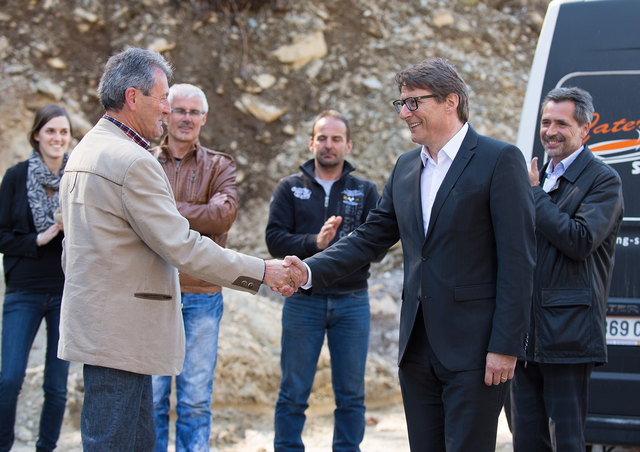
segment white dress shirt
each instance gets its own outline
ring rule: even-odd
[[[468,123],[465,123],[461,129],[451,138],[437,154],[437,163],[432,159],[426,147],[424,145],[420,155],[423,166],[420,182],[422,212],[424,231],[426,236],[432,209],[436,195],[459,150],[468,130]]]
[[[584,146],[581,146],[578,150],[574,152],[554,166],[552,161],[548,164],[545,174],[545,179],[543,185],[543,190],[548,193],[555,187],[557,183],[559,178],[564,174],[570,165],[575,160],[582,150],[583,150]]]

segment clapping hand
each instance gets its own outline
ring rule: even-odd
[[[342,221],[342,216],[331,216],[326,220],[317,236],[316,243],[319,250],[322,250],[328,247],[328,246],[331,241],[335,236],[338,228]]]
[[[530,167],[528,172],[530,181],[532,187],[540,184],[539,175],[539,171],[537,163],[538,159],[537,157],[534,157],[531,162]]]

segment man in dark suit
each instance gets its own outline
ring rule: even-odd
[[[412,140],[422,146],[400,156],[376,207],[358,229],[329,248],[305,260],[311,274],[303,288],[321,289],[370,262],[400,239],[404,254],[404,275],[399,344],[399,376],[412,451],[494,451],[498,418],[518,356],[523,353],[529,317],[534,261],[534,222],[533,201],[522,154],[516,147],[478,134],[468,124],[468,97],[465,83],[452,65],[441,58],[431,58],[396,74],[396,80],[402,99],[392,103],[409,128]]]
[[[539,173],[536,158],[532,161],[529,177],[535,202],[536,218],[537,263],[534,276],[534,287],[529,344],[525,361],[518,361],[511,396],[514,452],[541,452],[548,451],[581,452],[585,450],[585,433],[589,380],[594,365],[607,362],[605,322],[607,300],[613,267],[617,235],[623,216],[622,181],[615,170],[594,156],[583,142],[588,135],[594,111],[591,95],[584,89],[561,87],[549,92],[543,101],[540,128],[541,141],[550,160]]]

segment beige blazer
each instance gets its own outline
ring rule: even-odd
[[[62,359],[145,374],[174,375],[180,373],[184,358],[184,335],[177,269],[218,285],[256,293],[264,274],[264,264],[262,260],[219,247],[215,242],[190,229],[188,222],[177,210],[170,184],[162,168],[149,152],[136,144],[111,122],[102,118],[72,151],[59,188],[65,234],[62,261],[65,277],[61,314],[58,356]]]

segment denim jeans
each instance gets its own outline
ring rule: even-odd
[[[182,293],[182,311],[186,340],[186,349],[185,360],[181,374],[176,377],[177,419],[175,452],[187,451],[192,452],[209,451],[209,442],[212,415],[211,408],[214,373],[216,367],[219,326],[223,311],[223,295],[219,292],[206,294]],[[155,452],[166,452],[168,443],[171,380],[171,376],[153,376],[153,387],[154,416],[157,433]]]
[[[155,442],[155,433],[153,415],[151,376],[115,369],[85,364],[83,370],[85,395],[81,415],[81,429],[83,452],[152,452]]]
[[[49,451],[54,450],[59,436],[65,410],[67,389],[68,362],[57,358],[61,294],[17,292],[7,292],[4,301],[2,327],[2,361],[0,375],[0,451],[9,451],[14,441],[14,428],[18,396],[24,380],[30,350],[42,320],[45,319],[47,328],[47,345],[45,357],[44,379],[43,383],[44,399],[41,413],[38,439],[36,445],[38,450]]]
[[[333,451],[359,451],[359,445],[363,439],[365,426],[365,395],[364,374],[369,341],[370,317],[369,297],[366,291],[339,296],[297,295],[286,298],[282,313],[281,366],[282,374],[279,393],[275,411],[275,431],[274,446],[276,451],[304,451],[304,446],[301,437],[305,421],[305,415],[320,353],[326,331],[331,360],[332,384],[335,398]]]

